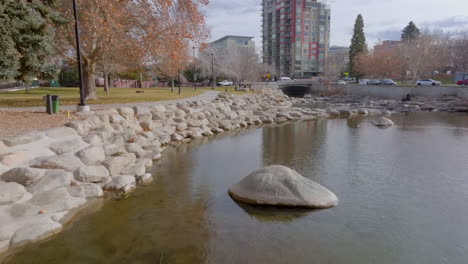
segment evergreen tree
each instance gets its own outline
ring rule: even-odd
[[[363,74],[361,74],[355,70],[356,57],[362,53],[367,52],[366,37],[365,39],[364,28],[364,22],[363,18],[361,14],[359,14],[356,19],[354,26],[353,35],[351,42],[350,50],[349,52],[350,62],[349,69],[351,76],[359,78]]]
[[[46,60],[53,52],[52,42],[53,40],[53,32],[50,26],[52,23],[62,21],[53,10],[54,0],[2,0],[0,3],[0,79],[14,79],[28,81],[35,77],[40,77],[49,76],[57,71],[51,66],[45,64]]]
[[[420,35],[420,31],[415,24],[414,24],[411,20],[407,26],[406,26],[402,32],[401,39],[403,41],[408,41],[413,40],[419,37]]]

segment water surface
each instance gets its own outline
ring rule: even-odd
[[[64,231],[50,240],[28,246],[18,253],[5,259],[5,263],[344,263],[439,263],[468,264],[468,116],[442,113],[415,113],[392,116],[398,127],[380,129],[373,126],[366,120],[328,120],[289,124],[279,127],[254,128],[229,136],[224,136],[180,147],[177,151],[169,151],[154,173],[156,180],[153,184],[139,188],[127,198],[117,201],[105,201],[98,212],[83,216]],[[235,203],[227,194],[228,187],[258,168],[274,164],[281,164],[295,169],[305,176],[324,185],[333,191],[340,199],[339,205],[332,209],[316,211],[268,209]]]

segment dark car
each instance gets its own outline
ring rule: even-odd
[[[457,85],[468,85],[468,79],[463,79],[465,80],[461,80],[457,82]]]
[[[398,84],[394,81],[390,79],[385,79],[381,81],[381,84],[384,85],[396,85]]]
[[[380,85],[383,83],[379,80],[369,80],[367,83],[367,85]]]

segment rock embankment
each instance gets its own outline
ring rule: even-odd
[[[393,112],[415,112],[419,111],[442,112],[468,112],[468,102],[464,99],[448,95],[438,98],[432,98],[416,96],[409,96],[410,100],[402,100],[386,99],[367,96],[361,96],[349,94],[343,94],[339,93],[331,96],[312,95],[308,94],[303,98],[293,98],[292,101],[298,105],[302,104],[315,105],[320,108],[325,109],[328,111],[342,111],[361,110],[373,113],[382,111]]]
[[[309,120],[329,116],[325,111],[294,107],[290,99],[277,90],[266,90],[260,93],[241,96],[233,96],[222,92],[213,102],[200,101],[145,107],[123,108],[106,110],[90,114],[82,120],[73,121],[65,126],[0,140],[0,251],[19,246],[47,237],[60,231],[64,223],[80,208],[92,200],[103,196],[105,191],[126,194],[133,190],[137,185],[152,182],[152,175],[148,173],[154,161],[160,159],[167,145],[175,144],[253,125],[281,123],[297,120]]]
[[[233,199],[238,201],[256,205],[280,206],[289,207],[302,207],[315,209],[319,209],[332,207],[338,205],[338,198],[329,190],[323,186],[309,179],[304,177],[294,170],[281,165],[273,165],[258,170],[252,173],[236,184],[229,189],[229,194]]]

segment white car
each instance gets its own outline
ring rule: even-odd
[[[219,85],[217,86],[232,86],[233,84],[234,83],[226,80],[225,80],[221,82],[216,83]]]
[[[289,77],[280,77],[278,81],[281,82],[295,82]]]
[[[438,86],[442,84],[440,81],[438,81],[430,79],[422,79],[424,80],[420,80],[416,82],[416,85],[419,86]]]
[[[339,80],[335,83],[338,85],[346,85],[347,83],[347,82],[343,80]]]

